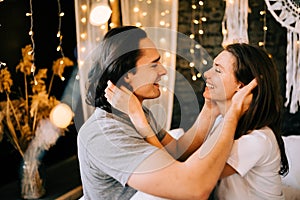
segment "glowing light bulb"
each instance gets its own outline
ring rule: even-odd
[[[112,11],[108,5],[102,4],[95,4],[97,5],[93,7],[90,13],[90,16],[89,21],[92,25],[97,26],[101,25],[107,22],[109,19],[111,15]]]
[[[70,125],[72,119],[74,114],[70,107],[66,104],[64,103],[60,103],[53,108],[50,113],[50,121],[56,126],[60,128],[65,128]]]

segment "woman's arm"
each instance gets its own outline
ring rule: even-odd
[[[174,138],[167,133],[161,142],[158,139],[148,123],[142,108],[141,104],[133,93],[126,88],[122,86],[119,88],[109,81],[108,86],[105,91],[106,93],[106,97],[110,104],[115,108],[129,115],[132,122],[138,131],[145,139],[149,143],[160,148],[165,146],[169,153],[174,157],[181,160],[184,160],[192,153],[198,148],[199,148],[211,127],[216,117],[219,113],[217,107],[212,101],[206,100],[204,105],[196,121],[192,127],[177,141],[173,139]]]
[[[161,149],[156,152],[143,161],[137,169],[131,175],[128,180],[128,185],[138,190],[157,196],[174,199],[207,199],[210,193],[214,187],[222,172],[232,147],[235,130],[240,117],[248,108],[252,99],[251,90],[257,85],[255,80],[250,83],[234,95],[231,106],[225,115],[224,120],[217,130],[220,131],[220,135],[214,146],[210,152],[204,156],[200,156],[200,148],[196,151],[184,162],[180,162],[170,159],[167,160],[172,162],[166,162],[166,152]],[[147,124],[140,124],[139,122],[144,123],[144,120],[136,119],[138,121],[137,125],[147,127]]]
[[[119,88],[114,85],[111,81],[108,81],[108,85],[105,91],[105,96],[110,104],[115,108],[127,114],[130,118],[133,124],[137,130],[144,138],[147,142],[151,144],[160,148],[164,147],[163,146],[156,136],[150,125],[149,125],[143,110],[141,104],[133,93],[123,86]]]

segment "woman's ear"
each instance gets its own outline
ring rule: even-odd
[[[238,90],[244,87],[245,86],[244,83],[240,82],[239,81],[238,87],[237,85]]]

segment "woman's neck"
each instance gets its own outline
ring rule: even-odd
[[[219,108],[219,110],[222,116],[226,115],[225,114],[228,110],[231,104],[231,100],[226,100],[228,101],[217,101],[216,103]]]

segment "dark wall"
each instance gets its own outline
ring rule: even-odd
[[[10,72],[12,73],[14,82],[14,91],[22,91],[23,85],[23,77],[18,77],[20,73],[15,74],[15,68],[22,58],[21,49],[31,43],[30,36],[28,35],[30,27],[30,17],[26,17],[26,13],[30,13],[29,0],[6,0],[0,3],[0,61],[5,62]],[[55,50],[59,44],[59,40],[56,36],[58,29],[58,8],[57,1],[53,0],[32,0],[33,16],[33,26],[35,46],[35,64],[37,68],[48,68],[49,74],[48,83],[50,78],[53,61],[61,57],[60,53]],[[74,53],[76,46],[76,34],[75,19],[74,0],[61,0],[61,11],[66,14],[62,19],[61,30],[63,37],[63,41],[62,45],[65,56],[73,60],[76,66],[76,61]],[[0,186],[18,178],[18,172],[21,158],[4,136],[3,140],[0,144]],[[68,131],[65,132],[65,136],[60,137],[57,142],[45,155],[43,161],[48,166],[52,165],[76,153],[76,139],[77,133],[75,128],[71,125]],[[63,83],[57,76],[54,80],[54,85],[51,94],[59,100],[63,93],[67,83],[74,68],[65,68],[64,75],[66,79]],[[5,100],[5,96],[1,95],[0,101]]]
[[[223,39],[222,32],[221,23],[223,19],[226,2],[218,0],[211,0],[209,1],[204,1],[205,4],[203,8],[202,14],[200,12],[199,5],[196,15],[200,14],[201,15],[207,17],[207,22],[204,22],[203,27],[205,32],[203,36],[199,37],[196,35],[195,39],[209,54],[213,59],[222,49],[221,43]],[[266,21],[268,29],[266,37],[266,50],[272,55],[280,73],[280,81],[283,98],[285,102],[285,96],[286,72],[285,68],[286,64],[286,47],[287,43],[286,36],[286,29],[279,24],[267,10]],[[198,113],[197,109],[191,108],[192,100],[190,93],[186,92],[186,88],[181,78],[177,78],[175,85],[175,93],[181,95],[180,105],[176,98],[174,99],[173,118],[171,128],[181,127],[187,129],[192,125],[195,120]],[[263,17],[258,13],[266,7],[264,1],[253,0],[249,0],[248,31],[249,43],[257,45],[259,41],[263,41]],[[192,81],[191,78],[191,69],[188,65],[187,61],[181,57],[177,57],[177,71],[184,75],[185,78],[189,81],[193,88],[198,99],[199,107],[201,108],[203,104],[203,99],[202,94],[204,87],[204,82],[202,78]],[[191,1],[179,0],[178,31],[187,35],[191,34],[191,24],[192,16]],[[288,108],[285,108],[284,116],[283,133],[285,135],[300,135],[300,111],[294,114],[288,113]],[[184,51],[185,46],[180,45],[180,51]],[[189,46],[187,46],[185,51],[189,51]]]

